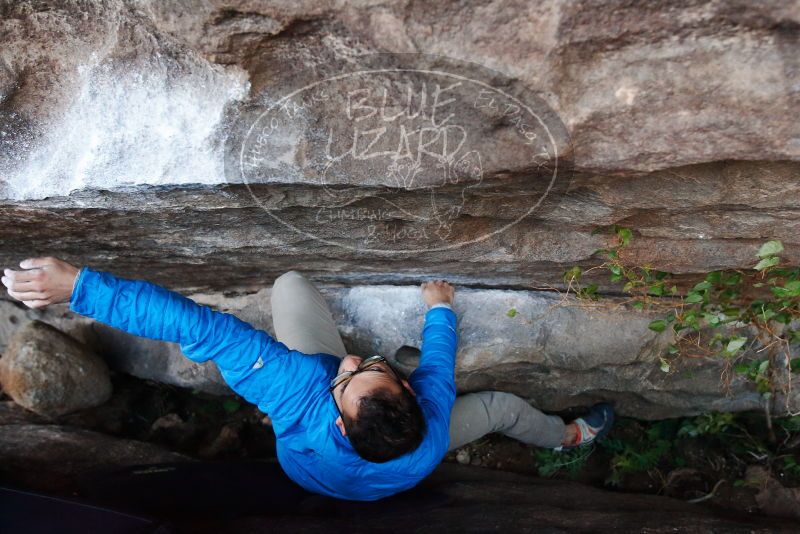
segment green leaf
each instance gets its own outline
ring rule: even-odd
[[[767,258],[763,258],[752,268],[756,270],[762,271],[770,267],[772,267],[778,264],[781,258],[775,257],[769,257]]]
[[[793,358],[790,362],[790,366],[791,372],[796,373],[800,373],[800,358]]]
[[[686,302],[689,303],[696,303],[703,302],[704,298],[701,294],[694,291],[690,291],[692,292],[689,292],[686,298]]]
[[[512,308],[508,310],[506,314],[507,316],[512,318],[516,316],[517,314],[517,310],[514,308]]]
[[[582,274],[582,270],[579,266],[574,266],[566,271],[563,277],[565,282],[569,282],[573,280],[578,281]]]
[[[591,284],[584,288],[579,289],[577,292],[578,297],[585,298],[596,299],[597,295],[596,295],[599,288],[598,284]]]
[[[622,245],[623,246],[627,246],[632,238],[632,231],[627,228],[618,228],[616,232],[619,239]]]
[[[631,292],[629,291],[633,288],[634,284],[632,281],[628,281],[623,287],[623,291],[626,292]]]
[[[765,243],[761,246],[757,254],[758,258],[763,258],[775,255],[783,251],[784,249],[781,241],[777,240],[773,240]]]
[[[708,273],[705,279],[708,282],[712,284],[717,284],[721,283],[721,277],[722,273],[719,271],[715,271]]]
[[[762,320],[767,321],[776,315],[775,311],[769,308],[762,308],[762,310],[760,310],[759,315],[762,319]]]
[[[773,318],[774,321],[784,324],[790,324],[793,318],[792,317],[789,313],[785,312],[780,312],[782,313],[777,313]]]
[[[747,374],[749,371],[750,367],[746,364],[742,363],[738,364],[734,366],[734,371],[738,374]]]
[[[676,345],[672,344],[670,344],[668,348],[668,353],[673,355],[678,353],[679,351],[678,347]]]
[[[719,294],[721,300],[730,301],[737,299],[739,297],[740,293],[737,291],[731,289],[727,289]]]
[[[769,366],[769,360],[765,360],[761,362],[760,363],[757,369],[758,369],[758,373],[763,375],[767,370]]]
[[[660,370],[665,373],[669,373],[670,369],[670,365],[667,361],[662,359],[660,363]]]
[[[648,290],[649,293],[655,296],[662,296],[664,293],[664,288],[663,284],[659,283],[650,286]]]
[[[723,278],[723,283],[726,285],[735,285],[741,282],[742,277],[740,273],[733,272],[727,275]]]
[[[774,287],[770,290],[778,297],[795,297],[800,296],[800,280],[788,281],[783,287]]]
[[[633,308],[634,308],[641,311],[643,309],[644,305],[644,303],[640,301],[639,301],[632,303]]]
[[[747,337],[732,337],[729,341],[724,351],[730,355],[734,354],[740,350],[744,345],[747,341]]]
[[[656,332],[662,332],[665,330],[666,326],[666,321],[659,319],[660,320],[655,320],[650,323],[649,322],[648,328]]]
[[[712,285],[711,283],[707,281],[703,281],[695,285],[693,289],[695,291],[702,291],[706,290],[711,289]]]

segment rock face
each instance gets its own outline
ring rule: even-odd
[[[432,528],[455,529],[459,532],[478,533],[494,530],[516,532],[686,532],[767,533],[796,531],[796,521],[717,511],[663,496],[627,494],[594,488],[576,482],[543,479],[473,467],[444,464],[412,490],[378,502],[347,502],[306,493],[291,482],[275,463],[257,460],[186,464],[187,459],[127,440],[99,439],[97,434],[54,427],[11,425],[8,435],[0,434],[0,476],[6,471],[9,460],[34,470],[37,475],[14,481],[28,489],[59,493],[115,511],[157,519],[178,530],[196,530],[198,523],[213,524],[216,531],[246,534],[269,531],[311,533],[334,529],[358,532],[430,532]],[[28,431],[42,451],[54,453],[54,461],[25,447],[9,455],[4,444],[17,439]],[[273,490],[272,499],[260,502],[241,488],[258,488],[261,482]],[[101,469],[87,476],[84,452],[72,450],[75,443],[83,445],[85,451],[97,454],[97,462],[90,467]],[[136,465],[141,459],[161,464],[149,467]],[[59,450],[58,445],[77,456],[77,461]]]
[[[150,463],[190,461],[188,457],[161,449],[153,444],[116,438],[86,430],[57,425],[7,424],[0,427],[0,476],[6,484],[17,484],[46,491],[58,491],[73,484],[76,477],[92,470]]]
[[[48,418],[40,416],[33,412],[25,409],[12,401],[2,401],[0,404],[0,425],[17,424],[22,424],[26,423],[39,424],[48,422]]]
[[[240,519],[226,526],[226,531],[241,534],[248,534],[270,530],[309,533],[327,529],[350,529],[356,532],[429,532],[434,528],[454,529],[459,532],[476,533],[491,531],[528,532],[645,532],[661,533],[674,532],[700,533],[712,531],[739,533],[793,532],[797,524],[784,520],[731,515],[721,516],[698,506],[660,496],[633,495],[592,488],[574,482],[540,479],[472,467],[444,464],[417,488],[392,500],[348,506],[344,503],[320,502],[314,507],[309,505],[298,515]]]
[[[0,381],[4,391],[16,402],[27,409],[45,416],[57,416],[102,404],[111,396],[112,387],[107,366],[99,357],[71,338],[45,323],[33,321],[21,328],[10,341],[0,361]]]
[[[636,237],[627,257],[631,262],[679,273],[750,267],[759,243],[768,238],[782,238],[788,260],[800,261],[798,234],[800,127],[796,122],[800,10],[795,2],[700,4],[693,2],[539,2],[534,6],[511,1],[434,6],[424,2],[277,3],[255,2],[152,2],[55,0],[44,3],[1,1],[0,119],[3,125],[0,223],[7,229],[0,251],[1,263],[17,262],[23,255],[48,253],[188,289],[256,289],[298,265],[322,280],[349,284],[413,280],[439,274],[461,283],[511,287],[559,286],[564,267],[587,263],[604,238],[589,234],[596,226],[618,223],[633,228]],[[329,99],[306,89],[290,100],[293,120],[271,122],[270,106],[300,87],[376,66],[375,53],[421,53],[450,57],[440,62],[406,58],[406,64],[435,68],[470,79],[438,110],[469,135],[459,151],[432,158],[445,134],[423,151],[409,133],[428,123],[393,120],[379,143],[365,133],[378,96],[352,104],[352,91],[386,88],[388,80],[343,78],[327,88]],[[545,133],[522,127],[540,124],[553,136],[536,149],[549,155],[544,164],[529,153],[512,126],[545,140]],[[543,174],[562,164],[544,204],[516,221],[541,199]],[[498,117],[480,109],[509,109],[511,95],[531,109],[530,117],[503,110]],[[441,78],[416,76],[404,82],[429,82],[428,105]],[[370,151],[345,152],[356,131]],[[349,156],[325,166],[325,151]],[[405,149],[428,159],[405,158]],[[377,153],[392,146],[394,157]]]
[[[391,353],[403,343],[416,344],[420,320],[409,286],[439,276],[475,291],[463,291],[459,389],[510,389],[551,410],[604,397],[618,400],[622,413],[653,417],[760,406],[749,385],[733,381],[730,397],[718,389],[719,363],[700,359],[669,375],[658,370],[658,353],[666,342],[646,330],[647,317],[609,304],[606,308],[552,307],[552,296],[535,290],[563,287],[562,273],[572,265],[589,266],[608,239],[591,231],[616,223],[633,229],[634,239],[623,255],[625,261],[675,273],[685,282],[711,269],[751,268],[760,243],[781,238],[787,261],[800,264],[800,126],[795,118],[800,107],[800,10],[797,1],[735,2],[512,1],[437,3],[413,1],[296,2],[148,1],[0,1],[0,264],[11,265],[28,256],[47,254],[209,297],[220,305],[268,328],[261,290],[287,269],[301,269],[326,288],[352,350]],[[47,320],[77,331],[125,371],[182,385],[224,392],[215,369],[189,365],[173,347],[140,341],[69,318],[48,314]],[[605,279],[595,278],[604,293],[618,290]],[[521,313],[512,319],[504,314],[511,306]]]
[[[763,401],[752,383],[737,375],[727,387],[722,387],[725,363],[717,359],[691,359],[677,364],[668,374],[660,370],[659,359],[672,339],[667,334],[657,334],[646,328],[651,318],[617,302],[595,307],[541,292],[463,289],[458,292],[455,308],[459,316],[459,347],[456,374],[459,393],[492,389],[515,392],[543,409],[556,411],[604,400],[614,401],[620,414],[649,419],[697,414],[711,410],[730,411],[762,409]],[[399,346],[419,346],[424,314],[418,286],[371,286],[323,289],[348,350],[358,355],[383,354],[391,359]],[[213,363],[198,365],[183,356],[177,345],[138,338],[55,309],[29,314],[50,322],[92,345],[115,369],[145,378],[219,394],[231,393]],[[269,332],[273,332],[269,288],[252,295],[231,298],[220,294],[196,294],[191,296],[198,302],[229,312]],[[17,311],[7,304],[0,317]],[[776,401],[774,410],[781,414],[786,406]],[[792,398],[789,405],[795,406],[800,399]],[[399,365],[406,373],[414,370]]]
[[[784,487],[769,471],[759,466],[749,466],[746,471],[745,476],[746,481],[756,487],[761,488],[756,498],[757,503],[766,515],[798,520],[800,516],[798,505],[800,501],[800,489]]]

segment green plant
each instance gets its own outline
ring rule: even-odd
[[[748,362],[741,362],[735,365],[734,370],[737,373],[745,376],[757,384],[757,391],[763,394],[771,391],[771,385],[769,375],[769,366],[770,362],[767,358],[763,360],[752,360]]]
[[[800,416],[793,416],[791,417],[784,417],[776,419],[775,421],[775,425],[785,430],[788,434],[792,434],[800,432]]]
[[[750,461],[755,458],[760,458],[766,460],[772,457],[772,448],[759,436],[748,430],[747,419],[744,415],[725,412],[713,412],[693,417],[684,419],[679,426],[677,433],[678,438],[702,439],[704,446],[721,449],[745,462]]]
[[[704,472],[707,476],[724,478],[735,482],[744,472],[745,466],[755,463],[783,473],[800,481],[800,469],[797,454],[791,454],[800,442],[800,416],[776,418],[773,423],[780,432],[780,441],[770,441],[762,417],[758,412],[713,412],[696,416],[655,421],[643,421],[621,417],[609,436],[592,447],[581,448],[560,452],[547,449],[531,449],[530,454],[534,457],[537,471],[543,477],[566,476],[573,478],[585,472],[585,479],[591,479],[603,468],[607,485],[625,486],[629,482],[637,486],[639,480],[628,481],[625,477],[646,472],[650,479],[663,487],[668,484],[668,473],[679,467],[687,467]],[[589,455],[593,455],[592,469],[587,469]]]
[[[598,231],[611,231],[611,246],[595,252],[604,262],[586,271],[574,266],[563,274],[568,293],[572,290],[578,298],[599,299],[597,284],[584,286],[580,281],[584,274],[596,269],[608,270],[610,282],[623,284],[622,291],[631,296],[628,301],[635,309],[653,311],[664,310],[664,315],[650,322],[649,329],[661,333],[671,327],[677,340],[660,359],[660,369],[669,373],[679,357],[719,357],[730,363],[736,373],[753,381],[760,393],[769,399],[776,385],[775,377],[780,365],[793,372],[800,372],[800,358],[790,359],[790,343],[800,343],[800,330],[795,327],[800,319],[800,268],[783,265],[779,254],[784,250],[781,242],[775,240],[764,243],[756,254],[758,260],[752,270],[713,271],[689,288],[680,292],[671,274],[646,266],[632,266],[623,260],[623,252],[633,238],[633,230],[615,225]],[[790,381],[784,381],[784,387],[790,387]],[[760,356],[753,360],[752,353]]]
[[[610,460],[610,473],[606,480],[606,484],[617,486],[621,484],[624,476],[652,470],[673,450],[673,442],[674,432],[672,427],[673,421],[664,421],[653,423],[643,431],[640,424],[624,430],[615,436],[609,437],[599,444],[613,455]]]
[[[713,435],[718,435],[727,431],[734,425],[734,415],[731,413],[712,412],[692,418],[685,419],[682,423],[676,435],[693,437]]]
[[[800,464],[794,456],[786,456],[783,461],[782,470],[792,476],[796,477],[800,477]]]
[[[562,471],[566,471],[567,475],[572,479],[582,470],[593,451],[593,447],[580,447],[561,451],[556,451],[549,449],[535,449],[531,451],[535,458],[539,475],[543,477],[551,477]]]

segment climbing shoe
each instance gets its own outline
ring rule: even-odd
[[[588,414],[573,421],[577,426],[577,436],[576,440],[572,445],[566,446],[555,447],[555,451],[568,450],[591,443],[596,440],[604,438],[608,433],[613,425],[614,419],[614,411],[612,406],[607,403],[598,403],[591,407]]]

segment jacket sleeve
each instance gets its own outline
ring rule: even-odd
[[[199,363],[211,360],[217,365],[225,381],[232,389],[270,415],[274,424],[283,417],[301,413],[304,400],[309,397],[308,392],[320,381],[324,383],[327,374],[319,358],[292,351],[265,332],[257,329],[230,314],[215,311],[208,307],[200,305],[181,295],[146,281],[125,279],[85,267],[78,274],[70,303],[70,310],[132,334],[158,340],[178,343],[183,353],[190,359]]]
[[[420,365],[410,376],[409,380],[416,393],[419,402],[422,408],[430,413],[428,431],[436,434],[435,439],[441,442],[445,451],[449,442],[449,419],[456,396],[455,375],[455,363],[457,344],[457,316],[449,307],[434,307],[426,313],[423,330]]]

